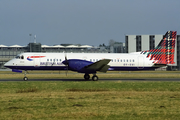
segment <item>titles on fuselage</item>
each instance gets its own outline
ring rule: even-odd
[[[63,65],[63,63],[61,62],[40,62],[40,65]]]

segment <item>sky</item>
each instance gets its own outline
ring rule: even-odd
[[[102,44],[108,45],[110,40],[113,40],[119,42],[125,42],[125,35],[158,34],[165,34],[168,30],[172,30],[177,31],[177,34],[180,34],[180,5],[180,0],[0,0],[0,44],[10,46],[15,44],[25,46],[30,42],[34,42],[35,37],[37,42],[43,45],[68,44],[77,44],[98,46]]]

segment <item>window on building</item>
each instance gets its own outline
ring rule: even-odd
[[[125,39],[125,49],[126,51],[124,52],[128,53],[128,36],[126,36]]]
[[[136,36],[136,52],[137,52],[141,51],[141,36]]]
[[[154,35],[150,35],[149,38],[149,47],[150,49],[154,49],[155,47],[155,36]]]

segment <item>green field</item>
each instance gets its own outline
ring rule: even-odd
[[[133,120],[141,120],[139,119],[148,120],[165,120],[175,120],[180,118],[180,82],[124,82],[118,81],[112,82],[96,81],[98,82],[90,81],[72,81],[74,82],[66,81],[44,81],[42,82],[38,81],[34,82],[26,81],[20,82],[0,82],[0,120],[13,120],[36,119],[41,119],[46,120],[55,119],[72,120],[76,119],[89,120],[103,119],[112,120],[126,119]],[[99,76],[105,77],[109,77],[112,75],[118,75],[115,77],[119,77],[119,75],[123,75],[127,77],[131,77],[139,75],[151,75],[153,78],[152,74],[159,76],[168,77],[172,76],[176,78],[179,76],[178,72],[140,72],[135,74],[127,72],[120,73],[108,73],[107,76],[102,76],[106,74],[99,74]],[[67,77],[63,74],[59,74],[55,72],[50,73],[52,74],[32,73],[27,76],[32,77],[41,77],[46,75],[50,77],[55,77],[73,78],[73,75],[78,78],[82,78],[83,74],[78,74],[70,73]],[[15,74],[4,72],[6,73],[0,73],[1,78],[4,76],[5,79],[8,75],[8,79],[12,79],[24,76],[20,74]]]
[[[112,71],[114,72],[101,73],[97,73],[99,79],[108,78],[180,78],[180,71],[140,71],[128,72],[130,71],[122,72],[116,72]],[[67,75],[66,76],[66,71],[60,71],[62,72],[56,71],[28,71],[27,77],[30,79],[64,79],[83,79],[84,74],[68,71]],[[9,71],[7,72],[8,71],[4,71],[6,72],[0,71],[0,79],[22,79],[24,76],[25,75],[21,73],[17,73]],[[92,75],[91,76],[92,78]]]

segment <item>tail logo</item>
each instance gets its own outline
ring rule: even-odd
[[[175,63],[174,60],[175,45],[176,35],[177,32],[175,31],[168,31],[163,38],[159,44],[155,49],[153,49],[146,51],[142,51],[141,54],[147,54],[147,58],[150,58],[150,60],[153,60],[153,63],[162,64],[173,64]]]

